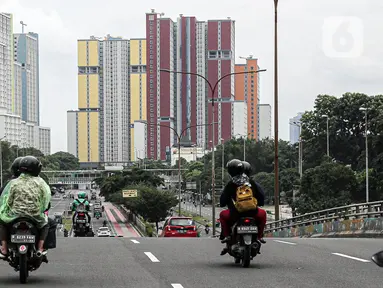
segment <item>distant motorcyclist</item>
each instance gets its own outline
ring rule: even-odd
[[[235,205],[236,202],[237,188],[243,185],[250,185],[253,196],[258,202],[260,206],[263,205],[264,197],[262,193],[258,191],[258,186],[250,183],[249,178],[244,172],[245,172],[244,164],[239,159],[233,159],[227,163],[227,170],[232,179],[227,183],[220,197],[220,207],[228,206],[228,209],[224,210],[220,213],[220,218],[222,237],[222,243],[227,243],[230,241],[231,227],[241,217],[253,217],[256,221],[259,229],[258,234],[258,240],[263,242],[263,231],[267,216],[265,210],[258,208],[244,212],[239,213]],[[228,249],[225,247],[220,254],[223,255],[227,253]]]
[[[80,204],[83,204],[86,212],[87,213],[88,223],[90,223],[90,216],[88,212],[90,211],[90,205],[87,199],[86,198],[86,193],[84,192],[79,192],[77,196],[79,197],[73,201],[72,206],[73,215],[72,220],[74,224],[77,209]]]
[[[27,156],[20,159],[19,168],[21,174],[18,178],[11,180],[4,189],[2,196],[0,198],[0,239],[2,244],[0,258],[6,258],[8,251],[7,241],[8,235],[8,225],[17,219],[23,217],[28,217],[34,220],[36,227],[39,231],[39,241],[37,247],[37,256],[45,256],[44,245],[45,240],[49,231],[48,221],[48,217],[44,212],[48,209],[51,198],[51,192],[49,187],[45,181],[39,176],[42,168],[41,162],[33,156]]]
[[[19,177],[21,173],[19,169],[20,162],[23,157],[19,157],[15,159],[12,164],[10,170],[12,174],[10,180],[9,180],[5,183],[3,187],[0,188],[0,197],[4,189],[10,181]]]

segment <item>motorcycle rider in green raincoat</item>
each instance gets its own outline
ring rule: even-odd
[[[32,156],[26,156],[21,159],[19,168],[21,175],[17,178],[10,181],[6,186],[0,198],[0,238],[2,246],[0,253],[0,258],[5,259],[8,251],[7,247],[8,229],[8,225],[17,219],[23,217],[32,218],[39,231],[40,237],[37,249],[39,254],[45,255],[44,246],[44,242],[47,236],[49,230],[48,221],[48,217],[44,212],[48,209],[51,198],[51,192],[49,187],[43,179],[39,177],[42,167],[41,162],[36,158]]]
[[[86,193],[84,192],[79,192],[77,196],[79,197],[73,201],[75,202],[72,203],[72,211],[74,212],[73,215],[72,221],[74,224],[74,220],[76,215],[77,208],[80,204],[84,204],[88,219],[88,223],[90,223],[90,216],[88,212],[90,211],[90,205],[88,201],[86,199]]]

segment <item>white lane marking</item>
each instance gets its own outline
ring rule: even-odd
[[[331,253],[334,255],[342,257],[351,259],[362,262],[367,263],[368,263],[371,261],[363,259],[347,255],[339,253]]]
[[[171,284],[173,288],[184,288],[181,284],[175,283],[177,284]]]
[[[297,245],[297,243],[290,242],[278,240],[274,240],[272,241],[285,244],[292,245]]]
[[[133,240],[130,241],[137,244],[141,243],[138,241],[133,239]]]
[[[147,257],[153,262],[161,262],[150,252],[144,252]]]

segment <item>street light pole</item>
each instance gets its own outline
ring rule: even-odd
[[[323,118],[326,118],[326,127],[327,143],[327,156],[330,157],[329,146],[329,116],[327,115],[322,115]]]
[[[166,69],[160,69],[161,72],[173,73],[178,74],[193,75],[204,79],[209,88],[211,92],[212,104],[212,148],[213,146],[212,153],[212,210],[212,222],[213,230],[212,232],[214,237],[216,231],[215,222],[215,153],[214,149],[215,145],[215,108],[214,95],[219,83],[224,79],[228,77],[233,75],[244,74],[250,74],[262,72],[266,72],[266,69],[254,70],[229,73],[219,78],[213,86],[209,80],[204,76],[197,73],[184,71],[174,71]]]
[[[369,169],[368,154],[368,133],[367,135],[368,129],[368,109],[363,107],[359,109],[362,111],[365,111],[365,147],[366,145],[365,152],[365,161],[366,185],[366,203],[370,202],[369,201],[369,174],[368,167]]]
[[[224,173],[225,159],[224,154],[225,156],[225,146],[223,141],[225,140],[222,138],[221,137],[222,149],[222,172],[221,170],[222,174],[221,180],[222,182],[221,184],[223,189],[224,186]]]
[[[4,137],[0,138],[0,159],[1,157],[0,162],[0,187],[3,187],[3,163],[2,146],[2,140],[6,138],[6,136],[2,136]]]
[[[275,144],[274,159],[274,182],[275,180],[274,187],[274,201],[275,217],[275,221],[279,220],[279,178],[279,166],[278,143],[279,139],[278,130],[278,75],[278,39],[277,35],[278,29],[277,30],[278,17],[277,10],[278,4],[278,0],[274,0],[274,10],[275,14],[274,25],[275,34],[274,41],[274,140]]]

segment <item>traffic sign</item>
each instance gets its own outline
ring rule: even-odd
[[[124,190],[122,191],[123,197],[124,198],[132,198],[137,197],[137,190]]]

